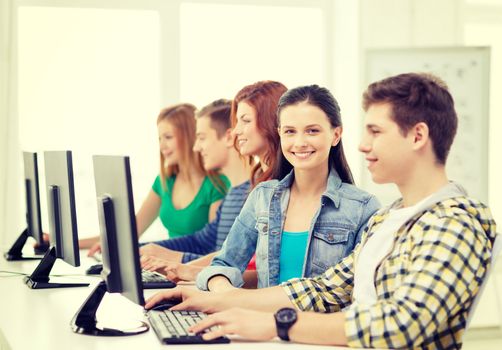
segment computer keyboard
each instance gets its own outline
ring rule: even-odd
[[[144,270],[142,270],[142,274],[143,288],[146,289],[153,289],[172,288],[176,287],[176,283],[166,279],[162,274],[155,272]],[[103,268],[102,264],[93,265],[87,269],[86,273],[90,275],[96,275],[101,273]]]
[[[142,270],[142,274],[143,288],[146,289],[168,288],[172,288],[177,287],[175,283],[171,281],[166,279],[163,275],[159,273],[146,270]]]
[[[190,311],[174,311],[164,310],[160,311],[152,310],[147,312],[147,316],[157,336],[162,343],[169,344],[203,344],[228,343],[231,341],[226,337],[221,337],[211,340],[205,340],[202,338],[202,334],[195,334],[188,331],[188,328],[207,316],[204,312]]]

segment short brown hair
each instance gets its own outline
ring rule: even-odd
[[[444,165],[457,130],[458,119],[454,107],[454,102],[445,82],[432,74],[424,73],[407,73],[390,77],[370,84],[363,94],[363,108],[366,112],[372,104],[389,103],[392,109],[392,118],[398,125],[402,134],[406,135],[411,128],[418,123],[423,122],[428,126],[434,152],[439,163]]]
[[[207,105],[202,108],[197,114],[197,118],[206,117],[210,118],[210,124],[213,129],[215,129],[218,138],[223,137],[227,131],[227,130],[231,128],[231,121],[230,117],[231,109],[231,105],[232,101],[225,99],[218,99]]]

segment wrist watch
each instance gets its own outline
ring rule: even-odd
[[[288,308],[283,308],[277,311],[274,315],[275,320],[276,324],[277,333],[280,339],[285,341],[289,341],[289,330],[297,320],[297,312],[295,309],[286,307]]]

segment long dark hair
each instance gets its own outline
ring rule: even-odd
[[[314,85],[298,87],[290,90],[283,94],[278,103],[277,113],[278,125],[280,125],[280,113],[285,107],[298,104],[304,102],[321,109],[327,116],[333,128],[342,126],[339,104],[328,89]],[[353,177],[345,156],[341,139],[337,145],[331,147],[329,155],[329,169],[335,169],[343,182],[351,184],[354,184]],[[274,178],[281,179],[289,173],[294,168],[286,159],[279,148],[277,157],[278,159],[274,172]]]

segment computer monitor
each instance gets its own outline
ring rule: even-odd
[[[96,313],[100,303],[106,292],[113,293],[120,293],[133,302],[140,305],[145,305],[141,276],[137,230],[133,198],[129,157],[123,156],[93,156],[95,184],[98,206],[103,268],[101,276],[104,280],[97,285],[73,318],[71,324],[73,331],[82,334],[108,336],[116,336],[131,335],[146,332],[149,328],[146,323],[139,321],[123,329],[116,329],[109,327],[101,327],[97,325]]]
[[[29,152],[23,152],[24,166],[24,184],[25,194],[26,216],[26,227],[8,251],[4,255],[7,261],[11,261],[26,260],[41,259],[44,253],[48,250],[49,244],[44,242],[41,218],[38,168],[37,157],[37,153]],[[36,240],[37,244],[34,250],[35,255],[31,256],[23,256],[23,248],[27,240],[31,236]]]
[[[24,279],[26,284],[31,288],[35,289],[88,286],[88,283],[78,283],[65,281],[60,278],[54,278],[49,276],[51,270],[55,262],[58,258],[77,268],[80,264],[75,202],[72,159],[72,155],[71,151],[51,151],[49,152],[44,152],[46,185],[47,195],[50,239],[50,246],[43,258],[32,274]]]

